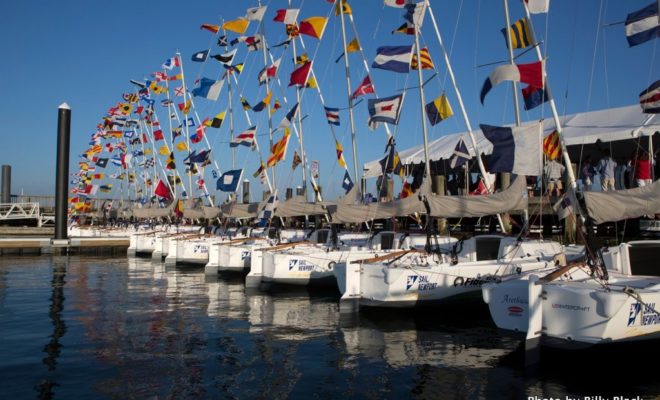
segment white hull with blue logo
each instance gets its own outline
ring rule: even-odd
[[[312,246],[298,247],[294,250],[283,252],[267,253],[262,256],[263,282],[299,285],[307,285],[324,284],[342,287],[344,283],[342,274],[336,275],[335,266],[348,263],[358,260],[380,256],[403,249],[409,249],[415,247],[423,247],[426,242],[426,237],[421,235],[410,235],[399,232],[380,232],[372,237],[367,234],[340,234],[338,240],[340,244],[337,248]],[[456,240],[451,238],[443,238],[442,243],[449,243]]]
[[[660,241],[640,241],[621,244],[603,252],[603,259],[608,270],[609,279],[605,281],[593,277],[586,266],[578,266],[562,274],[552,281],[540,278],[555,270],[547,270],[525,275],[518,279],[495,284],[483,285],[483,295],[495,324],[502,329],[523,334],[529,339],[539,338],[541,344],[553,347],[576,348],[602,344],[660,339],[660,278],[656,263],[660,254]]]
[[[496,235],[485,235],[469,239],[456,245],[453,253],[430,254],[425,252],[412,251],[388,262],[364,263],[350,263],[338,265],[338,273],[344,273],[345,283],[340,288],[342,292],[342,301],[347,305],[387,307],[409,307],[461,300],[467,297],[478,299],[481,295],[481,285],[488,282],[498,281],[530,271],[546,268],[555,263],[554,259],[557,254],[562,252],[562,246],[554,242],[532,241],[519,241],[515,238]],[[355,308],[346,307],[346,311],[353,312]]]

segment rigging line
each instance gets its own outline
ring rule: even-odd
[[[435,73],[425,81],[423,83],[421,86],[423,88],[427,85],[426,84],[430,82],[433,78],[437,76],[438,74],[437,72],[433,72]],[[418,89],[420,86],[418,85],[416,86],[411,86],[407,88],[400,89],[396,89],[397,91],[406,93],[404,92],[407,90]]]
[[[606,103],[608,108],[610,107],[609,84],[608,72],[607,63],[607,36],[603,33],[602,37],[603,41],[602,40],[603,46],[603,65],[605,77],[605,81]],[[607,7],[608,0],[605,0],[604,13],[603,19],[606,17]]]
[[[451,60],[452,57],[454,44],[457,37],[457,33],[460,19],[461,18],[462,10],[464,2],[465,1],[461,0],[459,7],[453,34],[449,46],[449,50],[448,55]],[[442,82],[443,89],[446,85],[446,81],[448,77],[448,70],[446,70]]]
[[[544,43],[541,41],[531,46],[527,49],[514,56],[514,59],[517,59],[529,52],[533,50],[537,47]],[[476,68],[480,68],[482,67],[500,64],[507,64],[510,62],[507,60],[499,60],[501,61],[497,61],[479,65],[476,66]]]
[[[592,93],[594,73],[595,68],[596,64],[596,58],[598,45],[600,34],[600,27],[603,16],[603,11],[604,1],[600,0],[600,7],[598,15],[598,21],[596,27],[596,37],[592,59],[591,72],[589,82],[587,104],[586,111],[590,111]]]

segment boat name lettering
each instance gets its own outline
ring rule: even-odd
[[[503,299],[500,303],[515,304],[523,304],[527,305],[528,304],[528,300],[523,298],[521,298],[518,296],[510,296],[509,294],[505,294]]]
[[[460,276],[455,278],[453,285],[455,287],[460,287],[480,286],[485,283],[494,282],[500,283],[500,278],[496,276],[490,275],[486,275],[474,278],[465,278]]]
[[[564,309],[574,311],[582,311],[587,312],[591,309],[590,308],[589,306],[582,306],[567,304],[563,304],[553,303],[552,306],[553,309]]]
[[[416,282],[417,284],[417,291],[428,291],[433,290],[437,288],[437,282],[429,282],[429,277],[424,275],[410,275],[407,277],[406,290],[410,290]]]
[[[289,268],[290,271],[294,269],[297,269],[298,271],[309,272],[313,271],[316,265],[308,263],[306,260],[302,259],[290,259],[288,264]]]
[[[203,254],[208,253],[208,246],[199,244],[197,244],[193,246],[193,253],[199,253]]]
[[[250,258],[250,251],[242,251],[241,255],[241,259],[244,260],[248,258]]]
[[[660,324],[660,314],[655,312],[655,303],[650,303],[645,306],[639,303],[633,303],[631,305],[629,317],[627,326],[645,326],[656,325]],[[640,317],[638,320],[638,315]]]

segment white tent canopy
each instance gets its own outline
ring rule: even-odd
[[[654,114],[643,114],[639,105],[632,105],[623,107],[568,115],[561,118],[564,138],[568,146],[587,144],[593,144],[599,139],[603,142],[609,142],[637,138],[641,136],[649,136],[660,129],[660,119],[654,118]],[[432,161],[451,158],[458,141],[463,136],[470,153],[474,158],[475,153],[466,131],[461,133],[449,134],[429,143],[429,155]],[[424,162],[424,149],[422,145],[398,152],[403,164],[416,164]],[[372,178],[381,175],[381,167],[378,159],[364,164],[364,178]],[[492,144],[485,138],[480,130],[475,130],[474,133],[479,151],[489,155],[492,151]],[[550,135],[555,129],[555,124],[552,118],[544,119],[544,136]],[[523,123],[523,126],[537,123],[537,121]]]

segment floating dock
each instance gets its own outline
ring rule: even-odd
[[[76,237],[58,240],[46,237],[12,237],[8,238],[0,238],[0,255],[9,254],[107,254],[125,254],[129,246],[129,238],[117,237]]]

